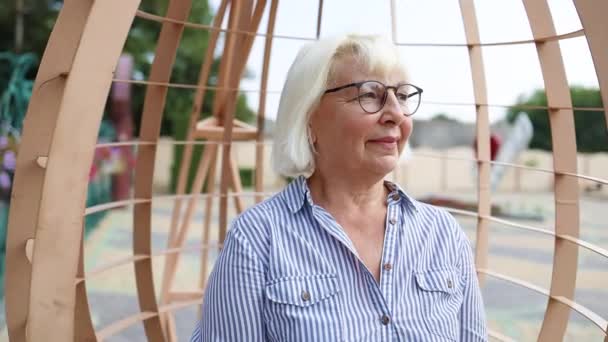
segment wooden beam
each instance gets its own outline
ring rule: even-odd
[[[558,41],[542,41],[536,43],[536,47],[544,80],[548,106],[572,107],[570,91]],[[550,109],[548,113],[551,128],[554,170],[558,172],[569,172],[576,173],[577,163],[576,133],[574,123],[574,112],[570,109]],[[555,232],[578,238],[579,234],[579,188],[577,178],[556,174],[554,180],[555,222]],[[576,281],[578,254],[578,246],[556,238],[554,245],[553,268],[550,291],[551,297],[562,297],[573,299],[576,286]],[[539,337],[540,342],[563,340],[571,311],[567,305],[561,305],[550,297],[548,303]],[[524,0],[524,5],[533,36],[535,38],[556,34],[547,0]]]
[[[477,268],[487,268],[488,242],[488,231],[489,223],[484,217],[489,216],[491,212],[490,183],[490,140],[488,108],[485,106],[476,105],[476,112],[477,116],[476,125],[478,177],[478,217],[476,238],[475,261]],[[487,103],[487,88],[484,69],[482,49],[478,44],[480,40],[475,8],[473,0],[460,0],[460,5],[468,48],[473,84],[475,101],[477,104],[482,103]],[[479,281],[483,285],[484,279],[483,274],[478,274]]]
[[[149,85],[146,90],[140,132],[140,140],[154,142],[154,145],[141,146],[138,152],[134,179],[135,183],[135,197],[141,199],[150,199],[152,195],[152,189],[157,141],[159,136],[163,112],[165,107],[168,87]],[[155,57],[150,72],[150,82],[169,82],[177,51],[184,28],[182,24],[163,22],[159,38],[156,45]],[[134,263],[135,275],[138,298],[141,312],[147,312],[158,313],[158,307],[154,285],[152,263],[151,258],[145,258]],[[142,203],[134,207],[133,224],[133,255],[151,255],[151,203]],[[181,21],[187,20],[191,7],[191,0],[171,0],[169,4],[166,17]],[[144,321],[144,327],[148,341],[163,341],[164,333],[159,315],[155,315]]]

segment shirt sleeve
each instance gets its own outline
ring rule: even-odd
[[[265,279],[265,273],[263,266],[247,240],[239,230],[237,218],[227,236],[222,250],[211,274],[205,291],[202,309],[202,319],[198,323],[191,338],[190,342],[225,341],[261,341],[266,340],[266,331],[263,316],[263,298]]]
[[[459,314],[460,326],[460,341],[465,342],[488,341],[486,322],[485,311],[477,276],[471,246],[466,236],[460,227],[457,227],[461,233],[460,253],[460,266],[462,271],[463,301]]]

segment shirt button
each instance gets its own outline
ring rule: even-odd
[[[386,315],[383,315],[381,318],[381,323],[384,325],[388,325],[390,322],[390,317]]]
[[[393,194],[392,197],[393,200],[398,201],[400,198],[399,194],[395,193],[397,194]]]
[[[451,280],[449,279],[448,278],[447,283],[448,288],[450,288],[450,290],[453,286],[453,284]]]
[[[392,265],[390,263],[386,263],[383,265],[383,269],[387,271],[391,270],[392,269]]]
[[[394,218],[390,218],[389,222],[392,226],[393,225],[396,223],[396,219],[393,217]]]
[[[301,295],[301,299],[306,302],[307,301],[309,301],[311,297],[309,292],[305,290],[303,291],[302,291]]]

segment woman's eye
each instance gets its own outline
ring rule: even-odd
[[[369,93],[364,93],[359,96],[360,98],[369,99],[375,99],[377,97],[375,93],[371,92],[367,92]]]
[[[397,96],[398,100],[401,101],[406,101],[408,98],[409,97],[408,94],[404,93],[398,93]]]

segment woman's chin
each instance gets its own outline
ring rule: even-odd
[[[373,167],[370,169],[373,169],[375,173],[382,174],[383,176],[393,172],[398,165],[398,161],[399,159],[397,155],[387,155],[377,158],[375,158],[373,162]]]

